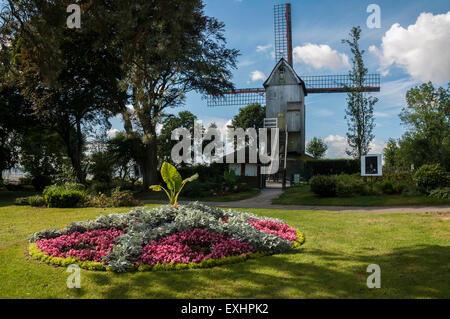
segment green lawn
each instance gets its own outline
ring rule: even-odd
[[[298,205],[336,206],[402,206],[425,205],[450,205],[450,199],[439,199],[422,196],[408,197],[400,195],[376,195],[366,196],[344,197],[329,197],[327,198],[318,196],[311,192],[309,185],[300,185],[286,189],[281,196],[273,201],[273,204]]]
[[[253,189],[248,191],[236,193],[231,193],[227,195],[209,196],[210,197],[193,198],[185,197],[181,192],[180,199],[182,201],[191,201],[214,202],[222,202],[237,201],[250,198],[255,196],[260,193],[260,189]],[[167,195],[163,192],[147,192],[143,193],[137,193],[134,195],[136,199],[143,200],[167,200]]]
[[[302,248],[287,254],[263,257],[242,263],[207,269],[177,271],[117,274],[82,270],[81,289],[67,289],[66,284],[67,276],[66,269],[52,266],[30,259],[27,254],[28,237],[31,233],[47,228],[61,228],[71,222],[94,218],[100,215],[115,212],[127,212],[129,208],[46,209],[23,206],[3,205],[0,210],[0,298],[324,298],[450,298],[450,274],[448,266],[450,262],[450,214],[424,213],[341,213],[317,211],[246,210],[262,215],[281,218],[305,233],[307,241]],[[381,289],[368,289],[366,285],[366,269],[369,264],[378,264],[381,268]]]

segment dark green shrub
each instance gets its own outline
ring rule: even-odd
[[[8,183],[4,185],[7,190],[10,191],[20,191],[24,190],[24,186],[22,185],[10,183]]]
[[[40,192],[41,191],[47,186],[51,185],[52,181],[51,177],[42,175],[38,175],[40,176],[36,176],[31,179],[31,184],[34,188],[35,190]]]
[[[252,190],[252,189],[253,188],[246,183],[239,183],[238,186],[238,192],[244,192]]]
[[[132,192],[128,190],[122,191],[121,191],[119,186],[112,191],[111,196],[111,200],[112,206],[117,207],[130,206],[134,206],[136,205],[136,201],[134,200]]]
[[[29,205],[33,206],[34,207],[41,207],[45,205],[45,201],[43,197],[39,195],[34,195],[36,196],[31,196],[27,197],[27,198]]]
[[[428,191],[434,189],[449,186],[449,179],[448,172],[442,167],[438,164],[426,164],[421,166],[414,175],[414,179],[418,186],[424,188]]]
[[[335,176],[316,175],[310,179],[310,183],[311,191],[320,196],[329,197],[336,196],[336,192],[337,180]]]
[[[27,197],[19,197],[17,198],[16,198],[14,203],[16,204],[14,205],[30,205]]]
[[[406,197],[412,197],[421,196],[424,194],[424,190],[423,189],[419,187],[414,185],[410,185],[405,187],[402,192],[402,195]]]
[[[86,195],[83,185],[77,184],[65,184],[63,185],[54,185],[48,186],[44,189],[43,194],[45,201],[49,207],[68,208],[73,207],[77,207],[82,205],[85,199]]]
[[[383,181],[381,184],[381,189],[384,194],[388,194],[388,195],[396,193],[395,192],[394,187],[392,183],[389,181]]]
[[[108,193],[108,195],[110,190],[110,186],[108,183],[100,181],[92,181],[89,186],[88,190],[90,194],[96,195],[100,193]]]
[[[97,194],[99,195],[88,195],[85,197],[84,206],[87,207],[110,207],[112,206],[111,199],[104,194],[102,193]]]
[[[339,182],[336,185],[336,195],[339,197],[350,197],[353,195],[355,195],[351,186],[351,185],[346,184]]]
[[[28,175],[25,176],[18,179],[18,185],[32,185],[32,176]]]
[[[354,174],[360,172],[360,161],[357,159],[321,159],[319,160],[311,160],[305,161],[304,168],[304,176],[326,175],[345,174]]]
[[[446,188],[441,188],[435,189],[431,191],[430,192],[428,196],[430,197],[442,199],[450,199],[450,187],[444,187]]]
[[[194,198],[199,198],[212,196],[220,190],[221,186],[220,184],[212,182],[203,182],[196,180],[192,182],[185,185],[183,189],[183,193],[185,197]]]

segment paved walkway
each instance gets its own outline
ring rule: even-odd
[[[202,203],[213,206],[237,208],[275,209],[286,210],[318,210],[325,211],[348,212],[410,212],[414,213],[433,212],[450,212],[450,206],[411,206],[407,207],[403,206],[377,207],[338,206],[319,206],[297,205],[273,205],[272,200],[280,196],[283,191],[279,188],[267,188],[262,190],[258,196],[243,200],[228,202],[202,202]],[[164,203],[167,201],[157,201],[147,200],[146,203]],[[182,204],[187,202],[180,201],[181,205]]]

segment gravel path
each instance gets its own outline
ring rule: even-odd
[[[213,206],[237,208],[275,209],[286,210],[319,210],[324,211],[347,212],[398,212],[402,213],[407,212],[415,213],[434,212],[450,212],[450,206],[398,206],[376,207],[338,206],[319,206],[297,205],[273,205],[272,200],[280,196],[283,191],[279,188],[267,188],[262,190],[258,196],[243,200],[230,202],[202,202],[202,203]],[[144,203],[164,203],[167,201],[158,201],[148,200]],[[181,205],[182,204],[187,202],[180,201]]]

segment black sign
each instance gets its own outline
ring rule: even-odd
[[[365,159],[365,174],[371,175],[376,174],[378,174],[378,156],[366,156]]]

